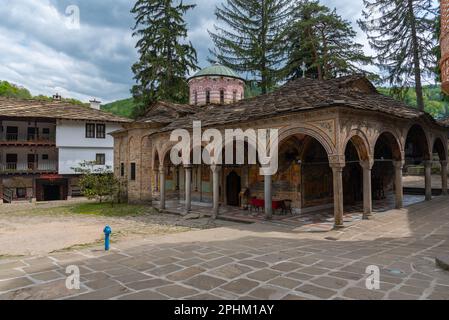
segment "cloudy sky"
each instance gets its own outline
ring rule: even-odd
[[[35,95],[39,94],[52,95],[57,92],[66,97],[71,97],[86,101],[94,97],[106,102],[129,97],[129,91],[133,83],[131,66],[137,59],[135,41],[132,37],[133,16],[129,13],[135,0],[0,0],[0,80],[6,80],[26,87]],[[189,30],[189,37],[198,52],[200,67],[207,66],[208,49],[213,47],[207,30],[213,30],[214,21],[213,8],[223,0],[185,0],[186,3],[196,2],[197,7],[188,14],[187,19]],[[355,22],[360,16],[362,8],[362,0],[321,0],[323,4],[337,8],[338,13],[346,19],[351,21],[358,32],[358,42],[365,44],[367,53],[370,52],[365,36],[357,26]],[[80,16],[80,28],[76,30],[70,22],[69,16],[73,16],[70,6],[78,6]]]

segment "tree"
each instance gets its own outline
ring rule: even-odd
[[[335,8],[332,12],[327,6],[320,5],[318,1],[305,1],[298,4],[294,11],[293,19],[289,28],[288,38],[289,50],[289,58],[285,69],[287,78],[292,79],[302,77],[303,73],[302,64],[304,63],[307,68],[306,76],[321,80],[333,78],[345,75],[365,72],[360,68],[364,65],[372,63],[372,59],[364,54],[362,45],[354,41],[356,34],[349,21],[344,20],[337,14]]]
[[[431,75],[435,64],[435,57],[432,51],[435,44],[433,33],[435,29],[435,13],[432,0],[364,0],[365,9],[362,14],[363,18],[358,21],[359,25],[368,35],[370,45],[377,53],[377,63],[381,70],[385,72],[384,80],[390,84],[396,96],[402,97],[411,85],[415,88],[418,108],[424,111],[424,101],[422,85],[422,75]]]
[[[89,199],[96,199],[101,203],[106,200],[111,202],[112,206],[115,201],[120,202],[121,185],[119,180],[114,175],[109,166],[97,166],[96,162],[89,161],[81,162],[78,168],[72,168],[76,173],[81,175],[79,183],[82,194]]]
[[[227,0],[226,3],[216,8],[215,14],[218,21],[222,22],[221,26],[215,25],[215,32],[208,31],[215,45],[215,49],[209,51],[213,56],[212,61],[216,61],[239,72],[252,74],[257,80],[262,93],[267,93],[281,78],[282,73],[280,70],[286,59],[285,40],[286,28],[290,11],[289,0]]]
[[[136,45],[139,55],[139,61],[132,66],[137,84],[131,90],[134,98],[139,107],[135,111],[134,116],[142,115],[148,106],[159,100],[165,100],[177,103],[186,103],[188,99],[188,88],[186,77],[190,71],[197,69],[197,54],[191,43],[186,41],[187,35],[187,28],[184,18],[184,14],[196,5],[184,5],[182,1],[172,0],[138,0],[131,11],[135,16],[135,23],[133,36],[139,38]]]

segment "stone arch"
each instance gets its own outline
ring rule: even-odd
[[[348,137],[343,145],[342,153],[340,154],[344,154],[347,148],[349,143],[352,142],[357,151],[360,161],[366,161],[370,159],[372,154],[371,154],[370,150],[371,150],[369,142],[366,136],[362,131],[358,130],[353,130]]]
[[[285,140],[294,135],[299,134],[309,136],[317,140],[323,147],[326,151],[329,156],[336,154],[336,150],[335,145],[331,140],[329,136],[323,131],[315,127],[308,125],[299,126],[295,124],[294,126],[290,126],[282,128],[279,133],[278,144],[279,146]]]
[[[442,138],[438,137],[436,137],[433,142],[432,147],[432,152],[433,154],[437,153],[440,161],[447,161],[447,157],[448,157],[447,153],[447,149],[444,144]]]
[[[429,136],[424,129],[420,123],[414,123],[409,127],[405,136],[405,142],[404,149],[406,158],[411,159],[415,162],[421,162],[424,160],[430,160],[431,158],[430,140]]]
[[[403,150],[401,145],[400,140],[393,132],[392,130],[384,130],[379,132],[373,143],[371,152],[375,159],[376,155],[376,146],[377,148],[379,142],[383,140],[380,139],[385,139],[385,140],[388,144],[391,150],[392,155],[392,159],[390,160],[401,161],[403,158]]]

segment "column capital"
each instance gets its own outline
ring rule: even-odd
[[[369,160],[360,161],[360,165],[363,169],[367,170],[371,170],[374,164],[374,160],[373,159],[369,159]]]
[[[404,167],[405,163],[405,161],[401,160],[397,161],[393,161],[393,166],[397,169],[402,169]]]
[[[159,170],[158,168],[159,173],[164,174],[165,174],[165,171],[166,167],[164,166],[159,166]]]
[[[433,163],[433,161],[429,160],[425,160],[424,162],[423,160],[423,165],[426,167],[431,167]]]
[[[190,165],[183,165],[184,169],[188,170],[192,170],[193,166],[194,165],[188,164]]]
[[[329,166],[334,170],[338,171],[342,171],[346,165],[345,163],[337,162],[333,163],[329,163]]]
[[[446,160],[440,160],[440,164],[443,166],[447,166],[448,165],[448,161]]]
[[[220,172],[222,166],[220,165],[210,165],[210,168],[212,172]]]

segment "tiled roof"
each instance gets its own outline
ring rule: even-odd
[[[99,121],[123,123],[127,122],[131,122],[131,120],[106,112],[79,105],[58,101],[49,101],[27,100],[0,97],[0,117],[18,117],[58,119],[71,120],[82,120]]]
[[[378,93],[372,83],[365,77],[361,75],[357,75],[322,81],[311,79],[300,79],[289,82],[274,92],[248,99],[224,106],[212,106],[201,108],[200,112],[175,120],[168,125],[164,130],[172,130],[178,128],[191,128],[193,120],[201,120],[203,127],[236,123],[278,116],[292,113],[338,106],[343,106],[356,109],[384,113],[401,118],[411,119],[420,118],[427,118],[432,122],[437,123],[429,114],[422,112],[394,99]]]
[[[208,76],[221,76],[235,78],[244,80],[236,73],[236,72],[229,68],[225,66],[217,64],[213,65],[205,68],[201,70],[189,79],[189,80],[194,78]]]
[[[176,120],[189,115],[197,113],[202,109],[194,106],[177,104],[163,101],[159,101],[149,108],[145,115],[138,120],[138,122],[149,123],[168,124]]]

